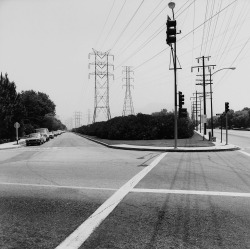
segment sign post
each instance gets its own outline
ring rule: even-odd
[[[14,125],[14,126],[16,129],[16,135],[17,145],[18,143],[18,130],[20,126],[20,125],[17,121]]]

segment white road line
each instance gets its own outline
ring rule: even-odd
[[[239,151],[239,152],[248,156],[250,156],[250,154],[244,151],[240,150]]]
[[[141,171],[131,179],[125,184],[115,193],[96,210],[87,220],[83,223],[59,245],[55,249],[78,249],[91,234],[100,224],[114,209],[122,200],[134,187],[137,183],[151,171],[164,157],[168,153],[163,153],[155,159],[152,163]]]
[[[59,188],[78,189],[95,190],[103,190],[116,191],[119,189],[111,188],[106,188],[90,187],[74,186],[64,185],[66,186],[60,185],[53,185],[37,184],[20,183],[17,183],[1,182],[0,181],[0,185],[5,185],[22,186],[36,187],[53,188]]]
[[[129,192],[146,193],[150,193],[169,194],[174,194],[193,195],[202,195],[207,196],[205,195],[212,196],[221,196],[238,197],[250,197],[250,193],[229,192],[225,192],[209,191],[202,191],[184,190],[179,190],[161,189],[133,189]]]

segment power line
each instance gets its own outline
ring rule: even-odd
[[[158,16],[159,18],[159,14],[161,14],[161,12],[168,6],[166,5],[155,17],[140,33],[131,41],[130,42],[125,48],[125,49],[122,50],[121,54],[125,52],[123,51],[126,51],[127,48],[131,46],[138,37],[146,30],[147,30],[148,27],[155,21]],[[137,35],[138,30],[142,27],[145,22],[143,22],[143,23],[136,31],[132,36],[133,37],[136,33]],[[157,6],[151,13],[147,18],[148,19],[155,10],[159,5],[159,3]],[[131,37],[130,41],[132,39]],[[160,2],[161,3],[163,0]]]
[[[112,10],[114,6],[115,0],[113,0],[113,3],[111,7],[105,22],[101,31],[101,34],[100,34],[98,39],[95,45],[96,48],[97,46],[97,45],[102,35],[105,28],[106,24],[108,20]]]
[[[154,32],[142,45],[133,52],[133,54],[128,57],[121,63],[117,66],[118,69],[121,65],[134,56],[140,51],[150,42],[158,36],[165,28],[165,24],[163,25]],[[193,1],[193,2],[182,11],[177,17],[178,17],[186,10],[196,1],[194,0]],[[191,0],[188,0],[184,5],[189,1]]]
[[[139,6],[136,10],[131,18],[127,24],[122,31],[113,45],[112,48],[112,50],[120,39],[121,37],[124,33],[127,28],[137,13],[144,2],[146,0],[142,0],[142,1]]]
[[[103,43],[102,46],[103,47],[108,37],[112,31],[114,26],[115,26],[116,23],[118,18],[119,18],[120,15],[125,5],[127,0],[125,0],[122,6],[119,11],[117,16],[116,17],[115,21],[114,21],[112,26]]]
[[[188,35],[192,33],[196,30],[202,26],[211,19],[213,18],[222,12],[229,7],[235,2],[238,0],[235,0],[229,4],[225,7],[219,12],[218,12],[208,19],[201,24],[199,25],[194,29],[189,32],[178,41],[180,41],[187,37]],[[162,50],[156,54],[146,61],[140,64],[139,66],[135,67],[135,69],[137,69],[143,65],[156,57],[166,50],[168,49],[166,48]]]

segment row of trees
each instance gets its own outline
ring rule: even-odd
[[[56,107],[47,94],[40,92],[36,92],[32,90],[27,91],[23,91],[19,94],[16,90],[16,86],[15,82],[9,80],[8,75],[3,76],[1,72],[0,81],[0,140],[9,139],[13,140],[15,137],[15,132],[14,123],[17,122],[21,124],[19,131],[20,135],[24,135],[33,132],[35,128],[44,127],[52,130],[65,129],[66,127],[56,118],[55,113],[55,109]]]
[[[140,113],[136,115],[133,115],[113,118],[105,122],[98,122],[91,125],[79,127],[80,128],[73,129],[73,131],[90,136],[94,136],[105,139],[122,140],[136,140],[159,139],[174,139],[174,112],[167,112],[165,109],[160,112],[149,115]],[[194,125],[192,121],[188,118],[179,118],[178,121],[178,138],[188,138],[192,136],[194,131]]]
[[[228,113],[227,112],[228,118],[228,125],[229,129],[234,129],[232,128],[240,129],[244,128],[242,129],[250,128],[250,108],[246,107],[239,111],[235,111],[230,109]],[[226,127],[225,126],[226,121],[225,120],[226,118],[224,113],[222,116],[219,116],[213,117],[213,121],[214,127],[220,127],[222,122],[222,127]],[[208,128],[212,127],[211,126],[211,119],[208,119]]]

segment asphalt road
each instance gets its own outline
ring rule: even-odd
[[[247,152],[250,153],[250,131],[238,130],[228,130],[228,143],[236,145],[240,147]],[[219,129],[214,129],[214,136],[218,137],[217,138],[217,141],[221,142],[221,130]],[[225,143],[226,139],[226,131],[224,130],[222,130],[222,142]]]
[[[78,236],[82,238],[92,223],[87,223],[91,214],[100,209],[93,217],[102,221],[98,223],[81,246],[73,247],[74,239],[70,242],[73,246],[61,248],[200,248],[250,248],[250,156],[239,151],[203,153],[199,152],[189,153],[156,153],[110,149],[94,143],[70,133],[66,133],[41,146],[24,147],[17,149],[0,151],[0,248],[25,248],[55,248],[71,235],[82,224],[91,224]],[[111,210],[106,216],[102,216],[107,210]]]

